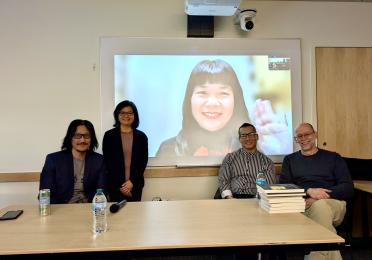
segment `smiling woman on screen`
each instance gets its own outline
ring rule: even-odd
[[[245,103],[241,86],[236,74],[232,67],[226,62],[222,60],[205,60],[198,63],[192,71],[188,82],[183,103],[183,115],[182,128],[178,135],[174,137],[162,142],[156,156],[163,157],[182,156],[186,157],[193,156],[223,156],[239,148],[240,144],[236,136],[236,131],[243,122],[250,122],[248,112]],[[265,149],[272,147],[277,147],[281,149],[284,147],[280,139],[280,135],[284,133],[288,133],[288,126],[284,124],[279,124],[271,107],[270,101],[258,99],[255,104],[253,114],[259,135],[265,135],[271,138],[260,138],[259,147],[265,153]],[[265,144],[264,140],[268,140],[271,144]],[[270,154],[281,154],[279,152]],[[275,142],[279,143],[275,146]]]

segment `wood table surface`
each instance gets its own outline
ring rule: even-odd
[[[0,215],[8,210],[24,209],[24,213],[17,220],[0,221],[0,255],[81,252],[143,250],[181,249],[206,248],[247,247],[280,245],[342,244],[345,240],[299,213],[269,214],[258,207],[256,199],[204,200],[129,202],[118,213],[108,213],[108,231],[102,235],[94,236],[92,232],[92,219],[91,204],[74,204],[52,205],[51,215],[40,218],[37,205],[14,205],[1,210]]]
[[[368,193],[372,193],[372,181],[362,180],[355,180],[353,182],[354,184],[354,188]]]

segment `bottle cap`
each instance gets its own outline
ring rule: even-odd
[[[103,192],[103,189],[99,188],[95,191],[98,192]]]

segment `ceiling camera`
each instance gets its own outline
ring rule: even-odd
[[[254,19],[257,13],[258,12],[254,9],[245,9],[239,11],[236,16],[235,21],[236,24],[240,24],[240,28],[244,31],[251,31],[254,27]]]

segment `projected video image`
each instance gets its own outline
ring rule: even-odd
[[[140,124],[139,129],[145,132],[149,139],[149,155],[152,159],[152,165],[173,165],[192,164],[199,161],[205,164],[212,163],[220,163],[226,154],[240,148],[238,129],[242,123],[249,122],[255,125],[259,136],[258,149],[268,155],[282,155],[292,152],[291,71],[291,60],[287,57],[282,57],[262,55],[157,55],[114,55],[115,83],[115,104],[125,99],[132,100],[138,107],[140,118]]]

